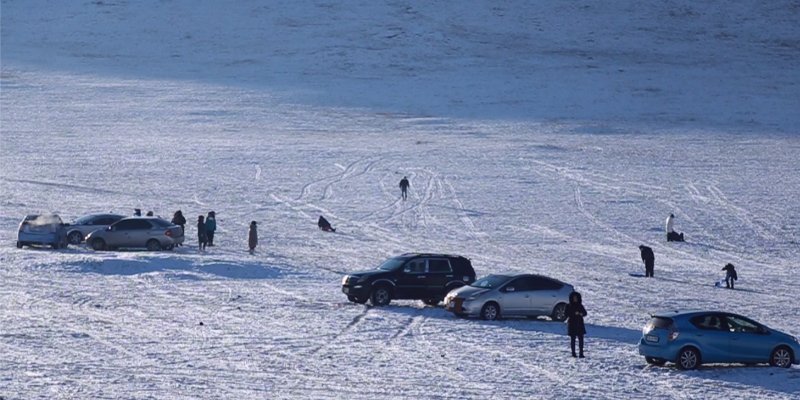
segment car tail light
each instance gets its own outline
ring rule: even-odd
[[[164,234],[169,237],[172,237],[173,234],[171,230],[167,229],[169,230],[166,230]]]
[[[668,338],[669,341],[673,341],[677,339],[679,336],[679,332],[674,330],[669,333]]]

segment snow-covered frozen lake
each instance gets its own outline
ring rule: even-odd
[[[678,1],[646,6],[636,2],[477,2],[470,8],[435,2],[244,1],[234,3],[181,1],[2,2],[2,63],[0,96],[0,399],[106,398],[497,398],[800,399],[800,367],[783,370],[765,366],[711,365],[692,372],[647,365],[635,346],[651,313],[668,309],[718,309],[736,312],[793,335],[800,335],[800,310],[795,282],[800,252],[800,80],[796,68],[800,59],[800,5],[795,1],[722,3]],[[417,251],[460,254],[470,258],[478,274],[538,272],[576,285],[588,309],[587,359],[572,359],[564,324],[541,320],[467,321],[416,301],[396,301],[383,309],[349,303],[339,289],[343,273],[373,267],[388,256]],[[214,209],[218,216],[217,246],[200,253],[191,227],[187,246],[168,252],[15,249],[17,225],[26,213],[55,212],[68,219],[99,212],[131,213],[137,207],[168,218],[180,208],[190,222]],[[655,279],[640,278],[639,244],[652,246],[656,255]],[[727,262],[736,264],[740,279],[735,292],[712,287]],[[665,243],[662,223],[671,212],[687,243]],[[247,226],[252,219],[259,222],[260,245],[255,255],[247,254]],[[321,233],[314,223],[323,214],[337,227],[337,234]],[[406,174],[411,182],[409,201],[400,201],[397,183]]]

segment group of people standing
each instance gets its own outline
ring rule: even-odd
[[[206,216],[200,215],[198,216],[196,228],[197,228],[199,250],[205,250],[207,246],[214,246],[214,236],[217,228],[215,211],[209,211]],[[171,221],[172,223],[181,227],[183,233],[185,234],[185,226],[187,221],[181,210],[175,212]]]
[[[654,277],[654,265],[655,257],[652,248],[644,245],[639,246],[641,258],[645,265],[645,277]],[[665,229],[668,242],[675,241],[681,242],[685,241],[683,232],[679,233],[675,232],[673,227],[675,218],[674,214],[670,214],[667,218],[665,224]],[[734,281],[739,280],[734,265],[728,262],[722,270],[726,271],[725,283],[727,288],[734,289]]]

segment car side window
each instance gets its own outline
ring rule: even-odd
[[[123,220],[114,225],[114,230],[121,231],[129,230],[133,229],[135,220]]]
[[[416,259],[408,262],[404,268],[404,272],[414,274],[420,274],[426,272],[426,260],[422,259]]]
[[[453,271],[448,260],[446,259],[429,259],[428,262],[428,271],[431,273],[449,273]]]
[[[530,278],[525,277],[521,277],[513,280],[507,285],[505,287],[506,292],[510,288],[514,288],[513,292],[527,291],[532,289],[532,283]]]
[[[759,333],[760,329],[758,325],[750,321],[740,318],[732,316],[728,316],[727,319],[730,325],[729,330],[732,332],[755,333]]]
[[[145,220],[134,220],[135,224],[134,224],[132,229],[137,230],[146,230],[151,229],[152,226],[150,222]]]
[[[701,316],[696,316],[690,319],[690,321],[693,325],[699,329],[706,330],[727,331],[728,329],[727,325],[722,317],[715,315],[699,315]]]
[[[560,289],[563,285],[553,280],[545,278],[540,277],[538,278],[532,278],[532,286],[531,290],[556,290]]]
[[[106,217],[98,217],[93,220],[90,224],[93,225],[109,225],[113,223],[114,222],[112,218]]]

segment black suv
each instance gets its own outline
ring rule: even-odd
[[[344,276],[342,282],[342,290],[347,296],[350,301],[363,304],[369,299],[373,305],[380,306],[389,304],[392,299],[419,299],[430,305],[435,305],[442,301],[446,294],[453,289],[470,284],[475,281],[476,275],[469,259],[459,256],[436,254],[407,253],[387,260],[374,270],[354,273]]]

